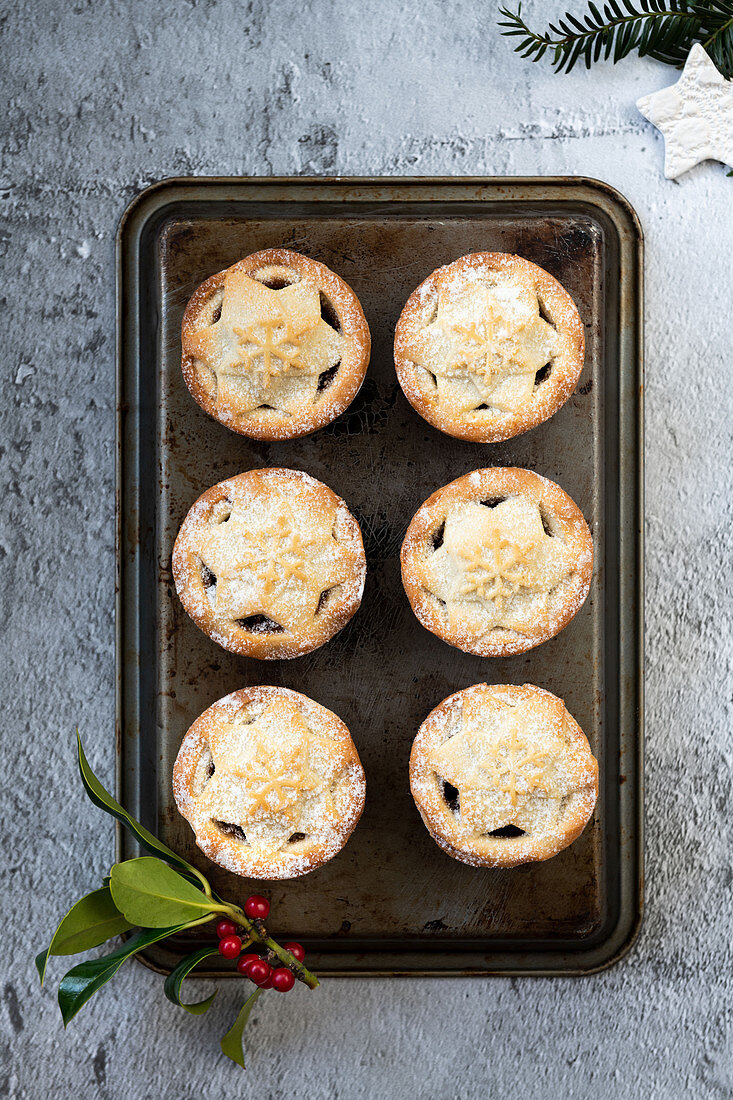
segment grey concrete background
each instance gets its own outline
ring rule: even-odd
[[[731,1095],[730,1017],[731,537],[731,280],[733,184],[719,164],[702,165],[674,184],[662,178],[662,139],[635,111],[635,98],[673,81],[673,71],[639,59],[561,77],[516,58],[494,27],[495,5],[487,1],[365,0],[357,6],[325,0],[63,2],[21,0],[0,13],[1,78],[6,96],[0,126],[3,279],[1,534],[4,780],[1,785],[4,863],[0,1094],[16,1097],[485,1097],[723,1097]],[[40,996],[31,962],[63,910],[107,870],[112,850],[112,827],[83,800],[74,771],[71,730],[82,725],[94,765],[110,781],[113,770],[113,648],[114,232],[127,201],[147,183],[172,174],[584,174],[607,180],[631,198],[647,237],[647,493],[648,575],[647,916],[638,945],[615,969],[585,980],[331,980],[313,997],[304,990],[262,1006],[248,1032],[248,1075],[218,1057],[217,1040],[238,1007],[235,987],[222,988],[219,1008],[196,1021],[162,1000],[158,977],[131,965],[63,1032],[51,984]],[[540,19],[558,14],[559,5],[534,3],[526,10]]]

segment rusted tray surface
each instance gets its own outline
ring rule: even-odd
[[[367,773],[367,804],[360,824],[341,856],[306,878],[268,885],[278,931],[304,942],[314,970],[329,973],[582,973],[611,963],[633,941],[641,913],[641,232],[625,199],[603,184],[585,180],[169,180],[144,192],[126,212],[119,233],[120,374],[118,728],[120,797],[148,827],[206,872],[217,890],[241,903],[253,886],[206,861],[173,803],[169,774],[181,739],[194,718],[218,697],[244,685],[273,682],[303,691],[336,712],[350,727]],[[346,629],[322,649],[294,661],[260,662],[231,655],[209,640],[190,622],[175,596],[170,567],[172,543],[187,509],[203,490],[227,476],[269,464],[305,469],[344,497],[362,525],[369,570],[362,608]],[[590,597],[578,616],[557,638],[522,656],[485,660],[449,647],[417,624],[400,584],[399,547],[412,513],[436,488],[472,469],[493,464],[526,466],[559,482],[581,507],[595,536],[596,566]],[[180,320],[186,301],[200,281],[254,250],[282,245],[314,256],[339,272],[360,295],[374,345],[367,379],[353,406],[332,425],[303,440],[271,444],[248,441],[209,419],[190,397],[180,375]],[[477,249],[516,252],[544,266],[571,291],[586,326],[587,361],[574,397],[548,423],[504,444],[478,445],[456,441],[432,429],[409,407],[396,382],[391,350],[394,326],[408,294],[435,267]],[[429,838],[410,797],[407,769],[410,744],[421,721],[444,696],[478,681],[540,684],[562,697],[588,736],[600,764],[601,794],[592,823],[576,843],[548,862],[505,871],[472,869],[444,856]],[[184,941],[147,951],[146,962],[167,969],[192,945]],[[136,854],[126,834],[119,838],[121,858]]]

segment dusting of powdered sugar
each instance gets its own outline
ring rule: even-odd
[[[355,398],[364,380],[370,356],[370,332],[358,298],[346,282],[320,262],[286,249],[268,249],[251,255],[207,280],[194,294],[185,311],[182,327],[182,374],[191,394],[206,412],[232,430],[253,438],[274,441],[296,438],[321,428],[341,414]],[[212,303],[216,300],[220,306],[224,296],[222,289],[230,273],[242,273],[266,285],[268,277],[285,278],[288,285],[300,284],[313,290],[329,304],[336,322],[331,341],[338,341],[338,358],[335,373],[326,387],[320,385],[322,371],[312,364],[307,370],[295,366],[277,376],[274,386],[254,398],[245,374],[234,387],[229,382],[226,401],[221,400],[217,368],[221,368],[222,350],[212,363],[197,358],[197,335],[212,325]]]
[[[438,845],[452,857],[474,866],[508,866],[549,858],[571,843],[587,824],[595,805],[598,788],[597,764],[585,737],[558,697],[532,685],[520,686],[476,684],[444,700],[421,725],[413,746],[410,764],[411,792],[427,829]],[[524,835],[509,837],[490,836],[491,832],[510,824],[520,827]],[[458,792],[457,803],[451,808],[444,793],[443,782],[448,781]],[[507,777],[513,775],[517,794],[514,801],[507,791]]]
[[[193,827],[198,846],[215,862],[239,876],[263,879],[280,879],[300,876],[332,859],[346,843],[361,814],[365,797],[365,775],[348,729],[335,714],[300,693],[280,687],[260,686],[235,691],[212,705],[198,718],[184,738],[174,766],[173,789],[178,809]],[[293,799],[284,809],[275,799],[252,813],[251,784],[261,774],[287,778],[283,788]],[[209,761],[216,765],[211,773]]]
[[[263,659],[293,658],[322,645],[344,626],[361,604],[367,566],[359,526],[344,501],[325,485],[303,471],[273,468],[250,471],[223,481],[203,494],[192,506],[177,537],[173,553],[173,571],[176,588],[184,608],[201,629],[224,648]],[[319,603],[322,592],[330,593],[324,604]]]
[[[408,529],[401,552],[403,581],[415,615],[426,628],[458,648],[484,657],[524,652],[554,636],[573,619],[588,596],[593,572],[593,545],[591,533],[578,507],[557,484],[531,471],[494,467],[474,471],[439,490],[418,510]],[[491,512],[506,534],[506,544],[536,541],[530,588],[521,587],[504,603],[501,613],[485,592],[470,589],[465,554],[473,549],[480,559],[484,526],[488,521],[484,501],[502,500]],[[434,543],[435,534],[453,522],[461,533],[461,555],[455,559],[446,541],[436,549]],[[490,545],[486,550],[489,563],[496,550]],[[551,536],[542,532],[545,522],[550,526]]]
[[[584,333],[577,307],[565,289],[545,270],[518,256],[501,253],[478,253],[465,256],[433,272],[411,295],[399,319],[395,337],[395,362],[399,383],[414,409],[440,430],[457,437],[482,442],[494,442],[520,434],[547,419],[569,398],[578,380],[584,363]],[[491,380],[471,369],[469,361],[461,371],[446,358],[452,342],[439,318],[439,311],[452,309],[476,287],[486,287],[498,321],[492,330],[497,358]],[[535,370],[527,366],[523,383],[516,365],[501,352],[503,339],[526,341],[528,351],[541,337],[544,353]],[[434,358],[428,354],[426,340],[437,324],[442,336],[431,344]],[[462,329],[468,331],[471,319],[480,324],[481,316],[465,316]],[[539,383],[534,376],[544,364],[551,369]]]

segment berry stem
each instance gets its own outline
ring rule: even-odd
[[[254,942],[263,943],[287,967],[292,971],[296,978],[305,984],[311,989],[315,989],[319,984],[317,977],[313,974],[289,952],[282,947],[268,934],[264,924],[261,920],[250,920],[238,906],[228,905],[223,907],[234,922],[246,929],[249,937],[248,945]]]
[[[282,947],[268,935],[264,935],[263,941],[266,945],[283,963],[287,967],[293,972],[296,978],[304,983],[311,989],[315,989],[319,984],[318,979],[301,963],[292,955]]]

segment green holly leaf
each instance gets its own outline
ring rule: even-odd
[[[199,1002],[185,1003],[181,1001],[180,994],[183,981],[188,975],[199,963],[207,958],[218,954],[218,947],[204,947],[184,958],[165,980],[164,989],[165,996],[173,1003],[181,1007],[193,1015],[200,1015],[206,1012],[216,996],[216,991],[207,998]]]
[[[111,870],[111,894],[117,908],[132,924],[147,928],[158,928],[200,920],[210,913],[223,909],[166,863],[152,856],[144,856],[114,865]]]
[[[84,753],[80,736],[77,729],[78,764],[83,785],[88,796],[94,804],[120,821],[133,835],[144,849],[164,860],[171,865],[205,883],[205,879],[198,870],[160,841],[130,815],[104,787],[92,770]]]
[[[52,955],[57,956],[70,955],[95,947],[133,927],[119,911],[114,902],[108,887],[103,887],[81,898],[69,911],[58,926],[47,949],[39,954],[35,960],[42,986],[43,984],[48,957]]]
[[[245,1065],[242,1041],[243,1033],[253,1007],[263,990],[257,988],[244,1004],[231,1028],[220,1041],[220,1046],[224,1055],[245,1069]]]
[[[179,931],[187,926],[184,924],[162,929],[142,930],[130,938],[115,951],[98,959],[87,960],[77,965],[64,976],[60,984],[58,995],[58,1000],[65,1028],[91,996],[112,978],[126,960],[145,947]]]

